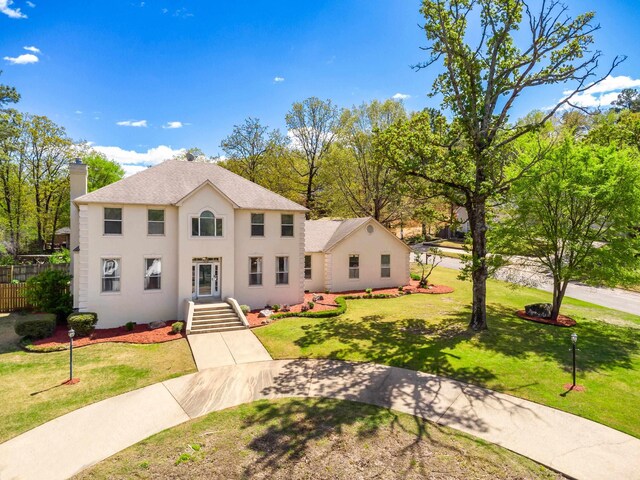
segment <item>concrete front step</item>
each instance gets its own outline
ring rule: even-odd
[[[245,326],[242,322],[237,319],[229,319],[222,321],[200,322],[193,322],[191,326],[192,330],[199,328],[203,328],[221,326],[221,327],[226,326],[236,326],[234,325]]]
[[[238,330],[242,330],[247,328],[242,322],[232,307],[227,303],[213,303],[209,304],[196,304],[193,311],[190,332],[192,334],[220,332]]]
[[[200,318],[212,318],[237,317],[236,313],[232,310],[227,312],[220,311],[212,312],[193,312],[193,319]]]
[[[238,326],[226,327],[217,327],[213,328],[195,329],[197,330],[192,329],[190,333],[191,334],[217,333],[231,331],[244,330],[248,328],[242,324]]]

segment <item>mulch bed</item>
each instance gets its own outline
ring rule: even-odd
[[[534,322],[557,326],[564,327],[571,327],[576,325],[576,321],[566,316],[562,315],[558,315],[557,321],[553,321],[550,319],[530,316],[526,315],[525,310],[520,310],[515,313],[521,318]]]
[[[166,342],[186,338],[185,332],[176,334],[172,333],[171,326],[172,322],[166,322],[167,326],[152,330],[149,328],[148,324],[140,324],[135,326],[130,332],[123,326],[114,328],[104,329],[96,329],[89,337],[74,337],[74,348],[100,343],[112,342],[117,343],[149,344]],[[47,338],[33,341],[32,344],[34,350],[43,349],[54,349],[57,347],[66,348],[69,344],[68,330],[66,326],[59,325],[53,335]]]
[[[314,308],[308,311],[316,312],[336,309],[338,306],[335,299],[341,296],[364,296],[368,294],[363,290],[354,290],[332,293],[305,293],[304,303],[289,306],[291,312],[301,312],[302,305],[312,301],[314,295],[321,295],[324,299],[316,302]],[[442,285],[429,285],[428,288],[418,288],[418,281],[411,280],[410,284],[404,287],[404,292],[409,292],[412,294],[444,294],[451,293],[455,290],[450,287]],[[258,316],[261,309],[257,309],[248,313],[246,317],[251,327],[263,326],[266,319]],[[391,295],[395,298],[405,295],[406,293],[399,293],[397,288],[388,288],[386,289],[372,289],[372,295]]]

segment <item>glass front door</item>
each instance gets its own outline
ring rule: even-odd
[[[195,298],[212,296],[216,297],[220,296],[220,262],[214,262],[212,263],[197,263],[192,266],[192,288]]]
[[[212,276],[213,264],[198,264],[198,297],[207,296],[212,296]]]

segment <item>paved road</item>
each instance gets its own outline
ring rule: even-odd
[[[566,296],[606,307],[611,308],[633,314],[640,315],[640,294],[620,289],[602,288],[591,287],[575,282],[569,285],[567,289]],[[510,267],[499,271],[496,277],[500,279],[537,288],[541,290],[552,292],[553,288],[552,282],[550,278],[537,274],[525,269]],[[461,261],[457,259],[447,257],[443,257],[441,266],[453,269],[461,269]]]
[[[332,360],[288,360],[232,365],[208,369],[131,392],[84,407],[38,427],[0,445],[0,479],[54,480],[67,478],[82,470],[155,433],[211,412],[258,400],[292,397],[324,397],[356,401],[381,406],[429,420],[462,431],[512,450],[574,478],[588,480],[613,479],[640,480],[640,440],[597,423],[554,409],[513,397],[430,374],[368,363],[355,363]]]

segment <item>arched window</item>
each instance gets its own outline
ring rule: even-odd
[[[217,217],[210,211],[206,210],[196,217],[192,217],[192,236],[203,236],[207,237],[212,236],[222,236],[222,219]]]

